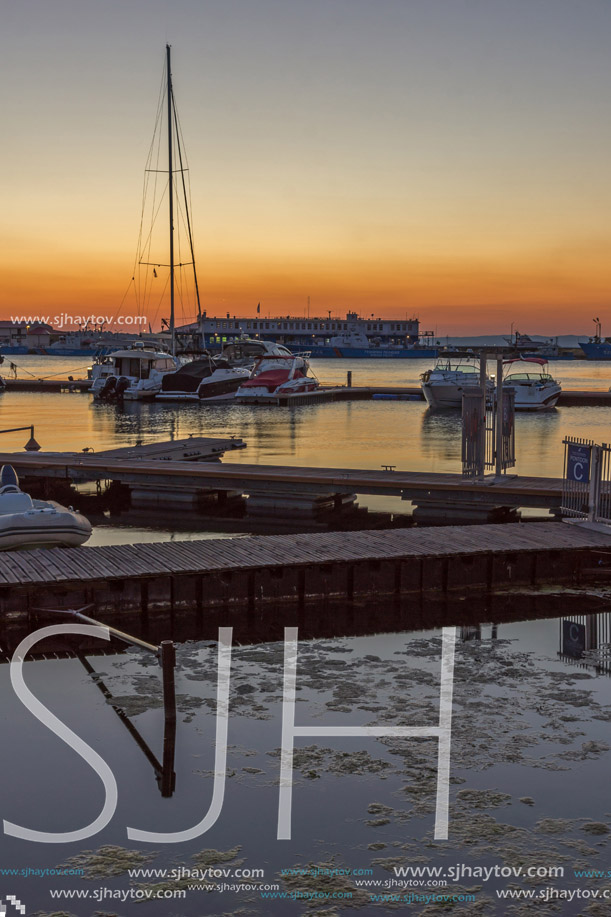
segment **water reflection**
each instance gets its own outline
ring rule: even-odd
[[[461,412],[456,410],[433,411],[427,407],[422,414],[420,448],[421,454],[433,460],[439,459],[445,462],[459,463],[461,459],[461,447],[462,427]],[[456,464],[456,471],[460,470],[460,466]]]
[[[565,661],[578,663],[581,668],[592,669],[598,674],[611,675],[611,612],[595,614],[575,615],[560,619],[559,626],[559,648],[558,655]]]

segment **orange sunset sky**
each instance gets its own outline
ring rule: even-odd
[[[602,0],[426,0],[223,0],[125,1],[26,0],[6,11],[0,40],[5,84],[4,113],[0,318],[39,313],[115,314],[137,308],[130,287],[139,228],[144,169],[151,141],[167,40],[172,46],[174,86],[189,165],[195,245],[202,304],[209,314],[264,314],[303,314],[310,296],[310,314],[357,312],[388,317],[420,316],[421,327],[441,334],[504,333],[512,323],[525,333],[590,334],[597,315],[611,334],[611,55],[611,4]],[[155,328],[167,312],[160,275],[151,300],[140,305]],[[191,318],[194,306],[190,300],[178,306],[178,320]]]

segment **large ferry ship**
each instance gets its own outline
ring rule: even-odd
[[[404,319],[360,318],[356,312],[350,312],[342,319],[329,315],[325,318],[300,316],[263,317],[259,314],[254,318],[241,318],[227,314],[224,318],[210,317],[204,312],[198,322],[177,329],[177,337],[188,336],[197,337],[201,346],[212,352],[218,351],[225,344],[245,336],[278,342],[292,349],[306,349],[315,357],[364,358],[428,358],[437,356],[438,345],[433,342],[432,332],[420,332],[418,318]]]

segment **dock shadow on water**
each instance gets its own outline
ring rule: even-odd
[[[118,784],[118,805],[108,825],[83,843],[31,844],[3,835],[2,867],[16,870],[5,890],[27,904],[27,913],[89,915],[307,915],[311,917],[404,911],[425,915],[529,913],[534,903],[542,914],[605,914],[611,814],[606,800],[611,746],[611,667],[608,662],[611,604],[603,587],[597,592],[511,594],[437,602],[416,600],[319,605],[290,610],[270,607],[251,613],[206,612],[121,621],[121,628],[152,642],[172,637],[177,643],[176,693],[178,714],[174,793],[164,798],[145,747],[159,760],[162,754],[163,708],[160,671],[154,656],[142,650],[105,647],[90,638],[68,637],[39,644],[40,655],[24,666],[26,684],[38,698],[106,761]],[[0,666],[4,717],[2,813],[7,822],[42,831],[65,833],[92,822],[103,808],[104,792],[98,775],[50,730],[34,720],[12,692],[7,664]],[[437,737],[295,736],[289,840],[277,840],[280,766],[287,730],[284,625],[298,628],[294,725],[324,732],[325,727],[435,727],[440,720],[441,628],[452,628],[455,641],[447,839],[434,839],[438,800],[438,741]],[[226,763],[219,773],[217,754],[224,741],[217,729],[219,627],[233,626]],[[129,840],[126,829],[165,835],[188,830],[202,821],[224,776],[224,799],[208,831],[179,842]],[[7,657],[25,632],[23,623],[1,637]],[[42,882],[24,869],[49,871]],[[127,731],[118,709],[134,728]]]

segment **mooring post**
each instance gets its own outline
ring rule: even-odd
[[[347,374],[347,387],[350,388],[352,387],[352,371],[348,371]]]
[[[479,436],[477,459],[477,478],[483,478],[485,474],[486,464],[486,447],[487,443],[486,420],[487,369],[487,353],[484,349],[480,354],[480,371],[479,375],[480,393],[480,413]]]
[[[495,476],[500,477],[503,473],[503,410],[503,358],[501,354],[497,358],[496,383],[496,402],[494,410],[495,426],[494,424],[495,436]]]
[[[173,641],[165,640],[160,643],[160,661],[162,672],[164,712],[164,735],[161,786],[162,797],[170,797],[174,791],[175,783],[174,761],[175,753],[176,723],[175,668],[176,653]]]

